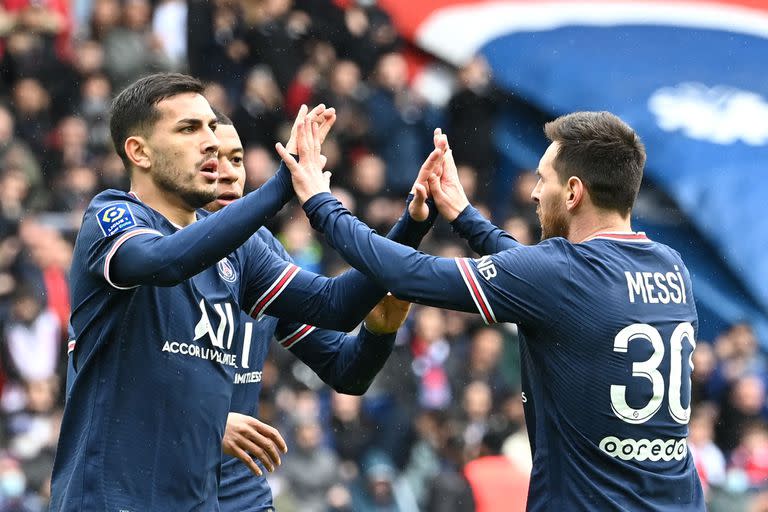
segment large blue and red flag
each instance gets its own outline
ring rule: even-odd
[[[647,178],[663,188],[676,202],[717,255],[718,265],[703,261],[694,282],[707,307],[719,314],[726,323],[748,318],[760,326],[764,335],[768,333],[768,217],[765,210],[768,205],[768,0],[521,1],[421,0],[378,0],[392,16],[401,32],[423,49],[458,66],[480,53],[488,60],[498,84],[553,116],[578,110],[609,110],[621,116],[640,133],[648,148]],[[692,246],[679,249],[700,260],[711,248]]]

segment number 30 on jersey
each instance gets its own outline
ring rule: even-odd
[[[665,346],[659,331],[651,325],[639,323],[625,327],[615,337],[613,351],[626,354],[630,341],[643,340],[652,344],[653,352],[649,359],[639,362],[634,362],[632,366],[632,376],[648,379],[652,385],[653,396],[645,406],[636,409],[629,406],[626,400],[626,385],[611,385],[610,392],[612,411],[623,421],[633,424],[640,424],[646,422],[658,412],[661,407],[665,391],[665,380],[659,369],[665,353]],[[696,345],[693,326],[686,322],[678,325],[673,332],[670,339],[670,370],[668,378],[668,406],[671,417],[679,424],[687,424],[690,417],[690,406],[683,408],[681,402],[682,370],[682,357],[683,341],[687,340],[694,350]],[[687,361],[693,371],[692,351]]]

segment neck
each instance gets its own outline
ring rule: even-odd
[[[161,189],[149,180],[142,180],[140,179],[131,181],[131,191],[137,195],[141,202],[147,205],[162,215],[173,224],[182,227],[186,226],[196,221],[195,209],[191,209],[178,195]]]
[[[587,213],[587,212],[574,218],[571,223],[568,236],[568,240],[573,243],[580,243],[602,232],[632,232],[630,216],[623,217],[619,213],[613,212],[594,211]]]

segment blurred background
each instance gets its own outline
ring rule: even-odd
[[[529,194],[537,181],[532,173],[545,146],[542,123],[574,110],[610,110],[628,121],[646,141],[649,159],[632,226],[679,250],[691,270],[700,319],[692,387],[694,407],[688,440],[713,511],[768,511],[768,427],[766,345],[768,341],[768,118],[768,1],[527,1],[485,2],[466,0],[4,0],[0,9],[0,512],[45,510],[61,411],[69,305],[68,275],[73,243],[85,206],[103,188],[127,189],[127,177],[108,137],[108,111],[111,98],[130,82],[153,71],[178,70],[203,78],[209,102],[232,118],[246,147],[247,191],[259,187],[277,168],[273,142],[287,139],[290,123],[302,103],[324,103],[337,109],[338,121],[324,148],[336,195],[366,223],[385,233],[402,211],[403,199],[430,148],[432,128],[442,126],[451,140],[463,185],[474,204],[523,243],[535,243],[541,234]],[[276,344],[264,369],[260,419],[280,429],[290,446],[282,467],[269,477],[279,511],[450,511],[481,510],[522,510],[531,463],[522,411],[516,326],[485,327],[477,316],[416,306],[398,336],[394,353],[364,398],[331,393],[305,366]],[[300,266],[333,276],[347,267],[313,232],[300,209],[293,203],[270,225]],[[442,257],[471,255],[445,223],[438,223],[421,248]]]

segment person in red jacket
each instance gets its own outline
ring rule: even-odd
[[[529,478],[528,472],[518,467],[508,458],[501,454],[501,448],[505,438],[502,433],[491,430],[484,435],[480,448],[480,456],[465,465],[464,473],[471,486],[475,501],[476,512],[525,512]]]

